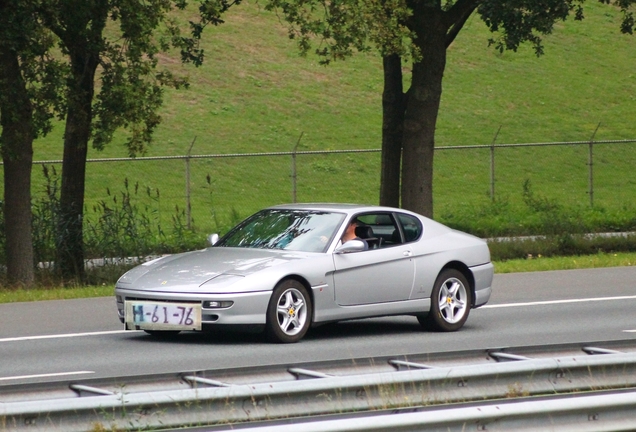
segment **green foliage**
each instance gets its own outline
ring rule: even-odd
[[[514,204],[505,198],[475,207],[463,207],[440,214],[439,220],[457,229],[472,233],[483,238],[517,236],[553,236],[560,239],[562,250],[570,242],[569,236],[590,233],[619,232],[636,231],[636,208],[630,204],[611,211],[601,206],[592,207],[581,205],[566,206],[555,199],[534,193],[530,181],[526,179],[522,187],[523,204]]]
[[[85,241],[88,258],[127,258],[131,257],[142,259],[146,256],[167,253],[176,253],[202,247],[205,243],[204,236],[195,234],[192,230],[188,230],[184,221],[184,211],[176,207],[172,219],[172,226],[166,230],[152,205],[159,199],[159,190],[145,189],[145,201],[141,194],[138,182],[131,189],[128,179],[124,179],[124,189],[117,194],[111,194],[110,190],[105,191],[110,200],[103,200],[93,206],[92,213],[85,221]]]
[[[189,20],[188,24],[191,32],[189,36],[183,37],[179,27],[171,24],[168,28],[171,44],[180,49],[182,63],[191,63],[197,66],[202,66],[205,55],[205,52],[200,46],[202,35],[205,28],[210,24],[217,26],[224,22],[221,18],[230,8],[231,6],[240,4],[241,0],[228,1],[226,0],[200,0],[198,7],[199,16],[197,21]],[[178,0],[174,3],[179,9],[183,10],[187,8],[188,4],[187,0]],[[168,46],[167,40],[163,40],[164,47]]]
[[[522,185],[523,207],[512,206],[509,201],[500,201],[486,205],[476,209],[467,209],[460,213],[448,213],[441,217],[442,221],[455,228],[473,233],[484,238],[490,238],[489,244],[493,261],[502,261],[532,257],[551,257],[558,256],[591,255],[601,253],[636,252],[636,234],[632,234],[636,229],[636,208],[627,206],[618,211],[609,212],[601,207],[567,207],[557,201],[535,193],[532,188],[530,181],[526,179]]]
[[[301,53],[307,54],[317,37],[318,41],[315,52],[325,64],[333,60],[346,58],[356,52],[366,52],[372,46],[382,55],[397,54],[406,58],[411,57],[417,62],[421,61],[421,45],[431,42],[422,36],[430,22],[428,17],[440,15],[439,24],[448,27],[448,45],[452,42],[475,9],[493,34],[489,41],[501,54],[506,50],[516,51],[523,42],[531,42],[537,56],[542,55],[544,50],[542,35],[548,35],[552,33],[557,22],[564,21],[572,14],[577,21],[584,19],[583,0],[550,0],[546,1],[526,0],[510,1],[484,0],[433,2],[425,7],[416,2],[407,2],[403,0],[340,0],[336,1],[314,0],[268,0],[264,8],[279,12],[289,25],[288,34],[291,39],[296,39]],[[623,14],[620,30],[624,33],[632,33],[634,26],[632,7],[634,0],[616,0],[612,3],[619,6]],[[602,3],[610,4],[612,0],[601,0]]]
[[[221,0],[206,0],[199,3],[198,21],[189,20],[190,34],[185,36],[170,12],[186,9],[189,3],[184,0],[173,2],[166,0],[155,0],[151,2],[127,2],[113,8],[110,17],[112,21],[120,23],[121,38],[104,39],[101,55],[101,88],[94,108],[95,118],[92,138],[94,147],[99,149],[112,140],[114,132],[123,127],[131,133],[126,145],[130,156],[145,153],[147,144],[151,142],[153,133],[162,119],[157,113],[163,102],[163,87],[188,88],[188,79],[177,76],[167,68],[158,69],[158,54],[173,47],[180,49],[182,61],[200,66],[203,62],[204,52],[199,46],[204,28],[209,24],[217,25],[223,22],[220,17],[234,4],[240,3]],[[162,23],[169,37],[156,38],[156,34]]]
[[[165,243],[165,249],[168,253],[174,250],[183,251],[190,250],[206,246],[205,245],[205,236],[203,233],[199,233],[189,228],[188,227],[185,209],[180,209],[178,205],[175,205],[174,212],[171,216],[172,222],[172,231],[170,236]]]
[[[54,261],[55,253],[55,246],[58,241],[57,227],[60,210],[59,191],[59,178],[56,170],[54,166],[48,167],[44,164],[42,168],[44,180],[44,194],[38,194],[36,199],[33,199],[32,210],[32,233],[35,264],[42,263],[49,263]]]
[[[546,2],[538,2],[534,0],[525,0],[510,2],[505,2],[494,0],[488,0],[480,3],[478,11],[484,21],[493,33],[496,33],[498,37],[489,39],[489,44],[494,46],[500,52],[507,50],[517,51],[522,42],[528,41],[532,44],[537,56],[541,55],[545,52],[540,34],[548,34],[552,33],[556,21],[564,21],[574,10],[575,20],[583,19],[583,0],[550,0]]]
[[[530,259],[538,257],[552,257],[583,256],[604,253],[612,254],[619,253],[636,252],[636,234],[632,234],[612,236],[593,236],[563,232],[559,235],[543,236],[531,238],[522,238],[490,241],[489,245],[493,261],[504,261],[518,259]]]
[[[184,61],[200,65],[203,61],[203,51],[198,46],[204,27],[209,23],[217,24],[221,22],[220,17],[232,4],[222,0],[204,0],[199,3],[199,17],[197,21],[190,21],[191,34],[183,35],[180,27],[170,14],[188,7],[188,1],[153,0],[144,2],[101,2],[93,3],[68,1],[54,2],[42,0],[42,7],[37,10],[39,18],[58,38],[63,53],[70,55],[69,66],[65,66],[66,74],[69,81],[69,101],[79,100],[81,93],[87,91],[86,83],[80,84],[82,73],[91,73],[95,71],[82,71],[88,64],[73,64],[73,62],[89,59],[95,64],[96,57],[101,68],[99,72],[100,83],[92,111],[91,138],[95,149],[101,149],[112,140],[115,131],[124,127],[129,134],[126,145],[130,155],[143,154],[161,118],[157,113],[163,102],[163,88],[167,86],[177,89],[187,87],[187,79],[178,76],[166,68],[158,68],[158,54],[173,47],[178,48]],[[170,36],[159,37],[158,31],[162,30]]]
[[[265,9],[280,12],[289,25],[288,31],[289,39],[296,39],[300,52],[304,55],[309,52],[316,36],[320,41],[315,51],[323,65],[333,60],[342,60],[350,56],[355,52],[365,52],[371,49],[370,43],[374,44],[382,53],[398,53],[402,55],[408,55],[410,51],[405,42],[411,38],[411,33],[403,24],[411,13],[403,0],[378,1],[342,0],[335,1],[313,0],[308,1],[284,0],[271,0],[266,3]]]
[[[0,237],[0,263],[6,263],[6,236],[2,235]],[[4,214],[4,200],[0,200],[0,232],[4,232],[5,227]]]
[[[92,210],[95,217],[87,217],[84,231],[85,243],[89,258],[142,256],[151,253],[149,243],[161,242],[162,233],[160,228],[158,237],[154,235],[151,222],[146,212],[140,212],[138,206],[134,204],[132,194],[137,195],[140,187],[136,183],[132,192],[129,187],[128,179],[124,179],[124,190],[118,194],[112,195],[109,189],[106,193],[110,200],[103,199],[93,206]]]
[[[506,236],[520,236],[490,240],[492,260],[501,261],[539,257],[590,255],[601,253],[636,252],[636,234],[618,235],[587,235],[591,232],[636,231],[636,210],[627,207],[619,212],[608,212],[603,209],[567,208],[533,191],[530,182],[526,180],[523,185],[523,208],[515,208],[506,200],[476,209],[466,209],[460,214],[446,214],[441,222],[483,237]],[[171,228],[167,232],[162,226],[156,209],[160,196],[159,191],[148,188],[143,191],[137,183],[133,186],[124,178],[123,190],[117,193],[106,190],[107,198],[94,205],[85,222],[85,242],[88,258],[97,260],[102,264],[90,270],[88,280],[92,283],[112,283],[124,270],[150,255],[179,252],[204,247],[204,234],[187,227],[184,210],[175,205]],[[59,209],[58,186],[59,181],[55,169],[44,167],[46,195],[34,202],[33,232],[36,261],[45,263],[54,260],[55,223]],[[224,231],[245,217],[232,208],[229,225],[216,228]],[[132,261],[121,261],[121,257],[132,258]],[[0,226],[4,223],[0,214]]]
[[[138,183],[133,186],[124,178],[123,191],[114,194],[107,188],[105,192],[106,198],[93,205],[84,222],[84,240],[87,260],[96,260],[97,265],[88,264],[88,283],[113,282],[125,269],[143,260],[147,256],[168,253],[175,253],[202,247],[205,243],[204,236],[187,229],[184,222],[184,212],[177,207],[172,218],[173,225],[165,230],[152,204],[159,200],[159,191],[148,189],[141,191]],[[41,263],[40,280],[51,268],[50,264],[54,261],[58,232],[56,228],[59,218],[59,177],[55,168],[43,166],[43,174],[46,181],[44,194],[33,202],[33,236],[35,264]],[[0,213],[0,228],[4,223],[4,219]]]
[[[1,11],[0,24],[0,43],[2,48],[14,53],[19,62],[23,81],[31,102],[33,127],[35,137],[46,135],[52,128],[51,121],[55,114],[64,109],[64,99],[62,93],[64,85],[64,75],[67,71],[63,63],[50,53],[55,44],[55,39],[49,30],[41,26],[36,17],[40,4],[39,0],[10,0],[3,3]],[[11,102],[15,89],[0,80],[0,98],[6,98],[7,102]]]
[[[219,14],[225,12],[231,4],[223,0],[201,0],[198,22],[190,21],[190,36],[181,37],[180,28],[168,14],[187,8],[187,0],[114,1],[78,2],[74,0],[41,0],[34,14],[35,22],[54,34],[62,56],[68,64],[64,96],[66,103],[66,126],[64,140],[64,160],[56,252],[56,268],[66,278],[84,279],[84,254],[82,230],[86,156],[90,140],[96,149],[101,149],[111,140],[116,129],[126,128],[129,135],[126,144],[130,156],[144,153],[160,120],[157,112],[163,101],[163,86],[168,85],[178,88],[185,86],[186,81],[177,77],[168,69],[157,72],[157,55],[171,46],[180,49],[184,62],[190,61],[199,66],[203,60],[203,52],[197,48],[203,29],[208,23],[219,24]],[[170,37],[157,37],[161,24]]]

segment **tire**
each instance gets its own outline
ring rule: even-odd
[[[295,343],[302,339],[306,333],[312,321],[312,302],[306,288],[300,282],[290,279],[281,282],[276,286],[273,292],[268,306],[266,324],[266,336],[269,341],[277,343]]]
[[[431,309],[428,315],[424,316],[418,316],[418,320],[423,327],[429,329],[437,331],[450,332],[459,330],[467,320],[472,303],[472,293],[471,288],[466,278],[460,271],[453,269],[447,269],[442,271],[436,280],[431,297]]]

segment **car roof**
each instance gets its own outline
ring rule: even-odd
[[[355,214],[363,212],[375,212],[379,211],[392,212],[396,211],[416,215],[416,214],[406,210],[397,208],[371,205],[340,203],[297,203],[293,204],[285,204],[268,207],[271,209],[307,210],[331,211],[351,214]]]

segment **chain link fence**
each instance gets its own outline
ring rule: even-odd
[[[336,150],[190,155],[128,158],[89,159],[87,169],[86,200],[86,216],[90,218],[127,195],[154,220],[166,224],[176,223],[205,232],[222,231],[244,217],[265,206],[291,202],[350,202],[374,204],[378,202],[380,178],[380,149]],[[520,195],[522,182],[531,180],[536,189],[572,204],[616,207],[633,201],[636,185],[634,140],[620,140],[451,146],[435,148],[435,215],[450,211],[457,206],[477,205],[504,198],[511,199]],[[34,161],[33,197],[42,196],[47,185],[61,175],[61,160]],[[56,173],[47,182],[42,173],[42,166]]]

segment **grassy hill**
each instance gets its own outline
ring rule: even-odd
[[[382,74],[380,57],[364,53],[324,68],[312,56],[302,59],[276,16],[251,2],[233,8],[222,26],[208,29],[205,41],[206,63],[200,68],[179,65],[176,55],[162,58],[165,65],[191,77],[190,90],[166,92],[163,121],[146,156],[185,155],[193,142],[192,155],[292,151],[302,133],[298,150],[372,149],[380,147]],[[437,133],[437,147],[490,144],[500,127],[497,144],[588,140],[599,124],[596,140],[636,138],[633,110],[636,106],[636,38],[618,33],[620,16],[617,9],[591,1],[585,5],[586,19],[582,22],[566,21],[545,39],[545,55],[537,59],[529,45],[501,55],[486,45],[490,34],[478,17],[473,16],[450,48]],[[536,204],[557,203],[575,212],[585,212],[588,205],[588,148],[583,146],[500,149],[496,153],[497,206],[489,205],[489,150],[436,151],[435,172],[435,218],[471,230],[470,221],[482,220],[521,226],[533,217],[522,196],[524,182],[531,185]],[[224,229],[234,220],[267,205],[291,201],[290,157],[252,157],[193,160],[191,166],[192,209],[196,228],[204,232]],[[185,203],[184,160],[88,164],[87,207],[89,216],[101,199],[110,204],[128,179],[131,190],[138,184],[137,198],[156,220],[169,221]],[[298,156],[298,201],[377,202],[379,186],[379,153]],[[595,210],[589,218],[630,219],[636,190],[636,144],[595,146]],[[35,160],[62,159],[61,124],[48,136],[36,142]],[[89,158],[126,157],[122,134],[102,152],[90,151]],[[45,184],[37,167],[33,191],[40,194]]]

